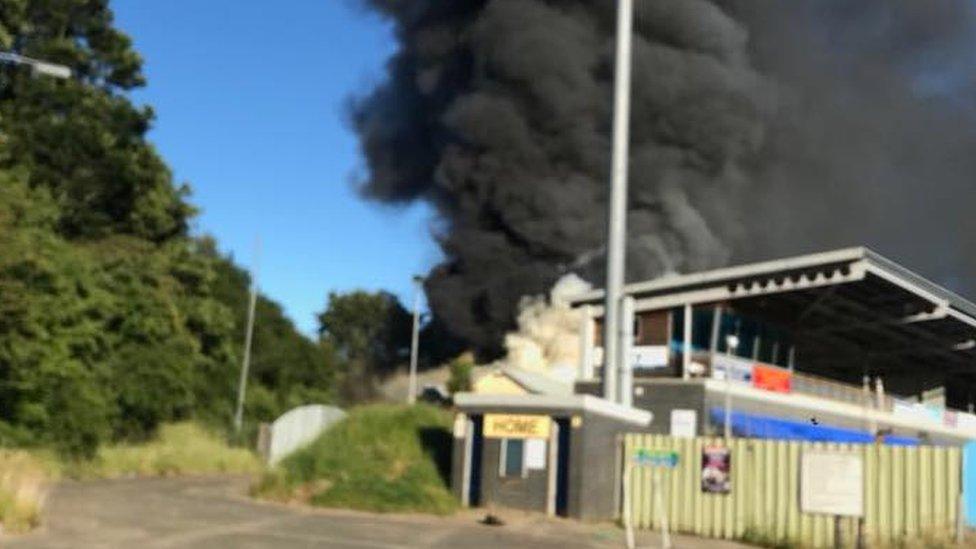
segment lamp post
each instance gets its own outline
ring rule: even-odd
[[[61,79],[69,79],[72,75],[72,70],[66,66],[35,59],[24,56],[11,52],[4,52],[0,51],[0,62],[11,64],[15,64],[29,66],[35,74],[40,74]]]
[[[246,392],[246,388],[250,363],[257,294],[258,261],[260,250],[260,239],[255,240],[253,273],[251,279],[247,322],[242,363],[239,380],[237,400],[234,419],[234,427],[236,434],[241,432],[243,421],[243,414]]]
[[[610,190],[608,202],[608,230],[605,301],[604,312],[604,348],[603,393],[605,399],[615,402],[622,401],[618,389],[617,370],[623,366],[625,358],[621,356],[621,341],[624,335],[620,327],[620,310],[624,284],[629,144],[629,133],[633,15],[633,0],[618,0],[615,73],[612,153]]]
[[[724,437],[727,444],[731,437],[731,421],[732,409],[731,380],[732,360],[728,361],[725,370],[725,384],[724,421]],[[739,341],[738,336],[731,334],[726,337],[727,356],[731,359],[735,353],[735,349],[738,347]]]
[[[412,405],[416,403],[417,389],[417,369],[419,346],[419,333],[420,315],[419,311],[422,286],[424,278],[416,274],[413,278],[414,288],[413,319],[411,341],[411,349],[409,373],[408,404]]]

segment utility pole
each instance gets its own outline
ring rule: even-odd
[[[242,364],[239,381],[236,409],[234,419],[234,428],[236,433],[240,433],[243,425],[243,413],[250,359],[257,294],[257,283],[260,246],[260,239],[255,239],[254,260],[251,279],[247,322]]]
[[[411,342],[410,368],[409,373],[408,404],[412,405],[416,403],[417,389],[417,369],[419,346],[419,326],[420,316],[419,312],[421,291],[424,278],[416,274],[413,278],[414,286],[413,320]]]
[[[604,313],[604,341],[603,394],[605,399],[615,402],[621,402],[617,389],[617,369],[623,366],[625,358],[621,356],[621,340],[624,335],[620,327],[620,310],[625,274],[627,197],[628,179],[630,100],[631,88],[631,63],[633,20],[633,0],[618,0],[618,17],[617,21],[612,155],[610,192],[608,202],[608,230],[606,283]]]

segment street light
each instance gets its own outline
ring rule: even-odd
[[[257,287],[258,267],[260,251],[260,239],[256,237],[254,247],[254,264],[250,287],[248,313],[242,363],[239,380],[237,399],[234,418],[234,427],[235,433],[240,433],[242,428],[248,373],[250,365],[253,334],[257,296]]]
[[[608,202],[608,231],[604,318],[604,353],[603,394],[605,399],[615,402],[622,402],[622,396],[618,390],[618,370],[626,367],[625,357],[621,356],[621,341],[623,334],[619,327],[624,280],[628,174],[632,36],[633,26],[633,0],[618,0],[614,97],[613,132],[610,191]]]
[[[412,405],[416,403],[417,389],[417,370],[419,339],[419,326],[420,316],[419,312],[420,302],[420,297],[422,290],[423,277],[419,275],[413,275],[414,290],[413,319],[411,341],[411,349],[409,373],[408,404]]]
[[[67,79],[72,77],[72,71],[69,67],[62,65],[39,60],[27,57],[11,52],[0,52],[0,62],[29,66],[35,74],[40,74],[61,79]]]

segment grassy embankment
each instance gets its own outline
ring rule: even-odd
[[[51,485],[61,478],[83,479],[139,477],[227,473],[258,474],[264,467],[255,454],[247,450],[231,447],[220,437],[193,423],[179,423],[162,426],[157,436],[151,441],[141,444],[107,446],[100,449],[94,459],[80,462],[61,461],[50,451],[0,450],[0,526],[4,532],[13,533],[25,532],[38,524],[47,493]]]
[[[330,429],[310,445],[287,458],[273,470],[268,472],[252,491],[256,496],[279,501],[297,502],[326,507],[339,507],[382,512],[419,512],[446,514],[453,512],[458,506],[447,485],[451,445],[451,415],[443,410],[425,405],[411,407],[391,405],[371,405],[352,410],[347,418]]]

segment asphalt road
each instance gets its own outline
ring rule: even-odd
[[[247,480],[238,478],[185,478],[65,483],[55,488],[49,498],[43,526],[31,534],[13,537],[0,537],[0,547],[7,548],[203,548],[290,548],[327,547],[357,549],[434,548],[473,548],[524,547],[564,549],[623,547],[622,531],[612,525],[582,525],[572,521],[522,515],[512,516],[504,527],[484,526],[477,522],[478,514],[471,512],[448,518],[408,515],[381,515],[338,510],[321,510],[253,502],[245,496]],[[732,547],[736,545],[691,538],[679,538],[674,545],[679,548]],[[655,543],[652,539],[644,537],[641,544]]]

